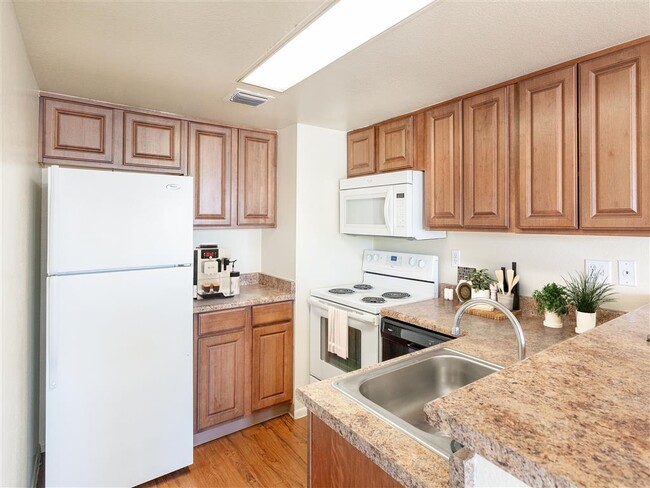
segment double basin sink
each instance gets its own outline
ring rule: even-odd
[[[334,387],[360,404],[365,408],[447,460],[455,449],[451,438],[437,430],[427,422],[424,410],[424,405],[501,369],[502,367],[448,348],[441,348],[414,355],[379,366],[366,372],[346,377],[333,383]]]

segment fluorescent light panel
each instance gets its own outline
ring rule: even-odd
[[[340,0],[241,80],[242,82],[281,92],[293,86],[421,9],[435,0]]]

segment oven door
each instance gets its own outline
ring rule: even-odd
[[[310,296],[310,373],[312,377],[321,380],[359,369],[379,362],[379,316],[357,310]],[[327,350],[328,326],[328,307],[338,308],[348,311],[348,359],[343,359]]]
[[[394,218],[394,186],[389,186],[340,190],[340,232],[345,234],[383,236],[392,236],[394,232],[393,224]]]

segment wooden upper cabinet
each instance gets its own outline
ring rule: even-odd
[[[185,144],[187,123],[178,119],[149,115],[132,112],[124,112],[124,151],[123,164],[125,168],[140,169],[158,172],[184,174],[186,170],[186,160],[183,149]]]
[[[377,125],[377,171],[382,172],[409,169],[414,169],[414,131],[413,116],[409,116],[397,120]]]
[[[518,226],[523,229],[578,229],[577,182],[578,178],[577,157],[577,81],[576,66],[568,67],[519,82],[519,189]]]
[[[468,98],[463,100],[463,193],[464,197],[463,222],[464,226],[470,228],[497,229],[507,229],[509,224],[509,187],[508,183],[509,167],[509,87],[503,87]]]
[[[113,109],[92,105],[46,98],[41,98],[41,138],[40,157],[41,161],[47,164],[57,164],[89,166],[111,166],[113,162],[113,136],[114,114]]]
[[[424,159],[426,164],[424,176],[425,180],[425,197],[426,227],[434,229],[453,229],[462,227],[462,114],[461,101],[435,107],[427,111],[424,115]]]
[[[350,177],[366,175],[375,173],[376,169],[375,160],[375,127],[370,127],[348,133],[347,138],[347,176]]]
[[[236,148],[232,148],[236,139],[232,134],[237,131],[231,128],[202,124],[190,123],[189,130],[189,172],[194,178],[195,191],[194,196],[194,226],[229,226],[231,222],[232,175],[236,170]]]
[[[250,225],[271,227],[276,225],[276,176],[277,172],[276,151],[276,134],[246,130],[239,130],[237,192],[238,196],[237,215],[237,225]]]
[[[580,203],[581,207],[580,226],[587,229],[650,230],[650,43],[646,42],[620,51],[579,64],[580,86]]]

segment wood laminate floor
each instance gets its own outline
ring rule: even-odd
[[[295,420],[288,415],[282,416],[199,446],[194,449],[194,465],[141,485],[137,488],[206,488],[271,487],[305,487],[307,483],[307,417]]]

